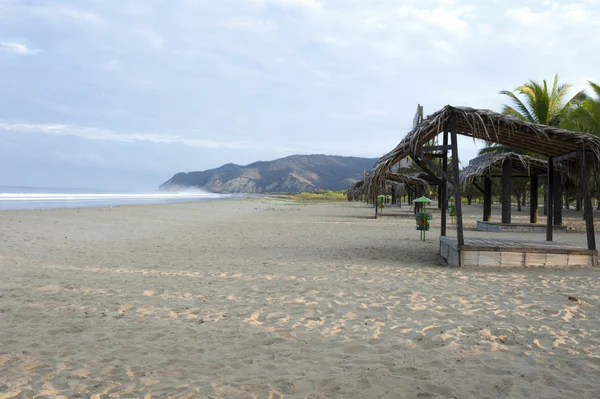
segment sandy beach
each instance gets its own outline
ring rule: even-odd
[[[268,198],[248,200],[103,208],[0,212],[0,398],[285,398],[598,398],[600,380],[600,269],[465,269],[440,267],[437,259],[439,218],[434,220],[426,242],[420,242],[411,217],[372,218],[373,209],[360,203],[308,204]],[[585,244],[585,236],[579,232],[557,234],[557,240]],[[480,215],[481,206],[465,206],[471,227]],[[544,240],[539,234],[522,234],[523,239]],[[482,234],[467,230],[466,235]]]

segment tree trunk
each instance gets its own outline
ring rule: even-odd
[[[576,209],[577,211],[581,211],[582,209],[582,197],[578,196],[576,199]]]
[[[467,198],[468,204],[469,205],[473,204],[472,203],[472,196],[469,195],[465,198]]]
[[[557,172],[555,172],[555,176],[554,178],[556,183],[555,184],[554,205],[553,210],[554,208],[554,226],[562,226],[562,205],[563,207],[562,201],[563,197],[562,192],[562,188],[560,178]]]
[[[530,223],[537,223],[538,221],[538,175],[534,175],[530,177]]]
[[[568,193],[565,193],[565,209],[570,209],[570,201]]]
[[[600,197],[597,197],[597,210],[599,210],[600,212]]]
[[[515,194],[515,195],[517,202],[517,211],[520,212],[522,211],[522,206],[521,195],[519,194]]]
[[[397,202],[397,195],[395,187],[394,186],[391,190],[391,202],[394,206]]]

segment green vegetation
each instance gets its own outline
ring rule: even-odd
[[[347,201],[344,191],[319,191],[317,192],[303,192],[292,195],[288,198],[300,201]]]
[[[568,92],[572,85],[560,83],[556,74],[551,89],[545,79],[540,83],[531,80],[512,91],[504,90],[499,92],[510,99],[511,104],[503,107],[502,113],[525,121],[559,127],[574,131],[578,131],[600,135],[600,85],[590,81],[592,96],[588,95],[585,90],[578,92],[571,98]],[[512,180],[512,193],[518,204],[518,210],[521,211],[521,204],[525,205],[528,192],[528,182],[524,180]],[[536,154],[494,143],[487,142],[485,148],[479,151],[479,155],[490,153],[497,153],[516,152],[540,158],[545,158]],[[565,187],[565,201],[567,208],[573,196],[577,199],[577,191],[572,187]],[[594,196],[598,199],[598,209],[600,209],[600,182],[592,181],[590,185]],[[497,192],[496,187],[492,191]]]

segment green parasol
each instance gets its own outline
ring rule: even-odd
[[[413,203],[430,203],[434,201],[424,196],[423,196],[419,198],[418,198],[413,201]]]

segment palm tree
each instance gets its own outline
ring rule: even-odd
[[[518,87],[513,91],[503,90],[499,93],[507,96],[511,99],[512,105],[503,105],[502,114],[509,116],[529,122],[553,126],[559,126],[569,112],[578,103],[585,97],[583,90],[577,93],[571,98],[565,101],[568,92],[572,85],[568,84],[559,84],[559,77],[556,73],[551,89],[549,89],[546,79],[541,83],[531,80],[523,85]],[[479,154],[512,152],[523,153],[527,153],[522,150],[494,143],[487,143],[485,148],[480,150]],[[523,100],[518,96],[523,96]]]
[[[579,99],[575,105],[571,107],[566,118],[561,122],[561,127],[571,130],[586,132],[600,136],[600,85],[590,81],[588,81],[594,96],[585,96]],[[596,181],[592,182],[592,191],[598,202],[597,210],[600,210],[600,183],[596,177]]]
[[[600,85],[590,81],[589,83],[595,97],[587,96],[583,96],[572,106],[567,114],[567,117],[562,121],[561,126],[562,127],[570,130],[579,131],[600,135]]]
[[[552,126],[559,126],[576,105],[580,103],[585,97],[584,91],[580,91],[568,100],[567,94],[572,85],[568,84],[559,84],[559,77],[556,73],[551,89],[545,79],[540,83],[531,80],[513,91],[503,90],[499,93],[510,98],[512,105],[504,105],[501,113],[524,121]],[[530,152],[499,144],[487,142],[486,147],[478,151],[480,155],[488,153],[499,153],[514,152],[532,156],[540,156]],[[547,208],[547,188],[544,184],[544,214]],[[519,197],[518,188],[514,194]]]

